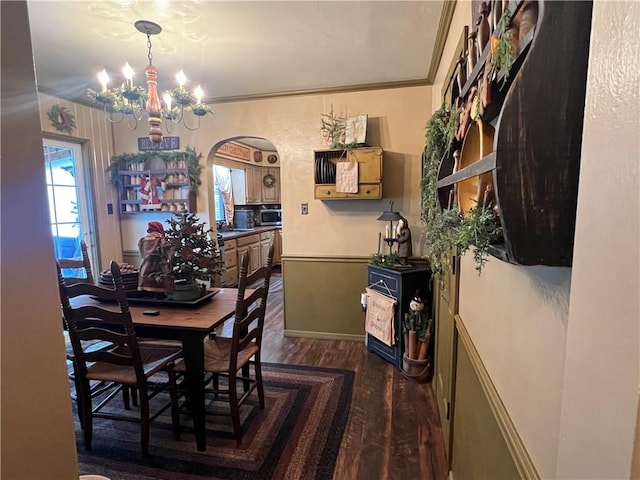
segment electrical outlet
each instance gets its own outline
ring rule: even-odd
[[[303,215],[307,215],[308,213],[308,203],[301,203],[301,214]]]

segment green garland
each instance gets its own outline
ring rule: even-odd
[[[456,204],[450,209],[441,209],[438,197],[437,185],[438,171],[442,159],[451,147],[459,121],[459,109],[448,113],[443,105],[430,119],[427,125],[426,144],[423,156],[424,160],[422,186],[422,219],[424,223],[424,248],[433,272],[442,272],[448,268],[452,249],[457,248],[460,255],[472,248],[479,274],[486,263],[490,244],[501,237],[501,229],[491,206],[475,205],[465,217]]]
[[[515,59],[515,53],[511,42],[513,33],[510,27],[512,19],[512,13],[509,9],[505,9],[499,21],[499,27],[496,29],[500,31],[494,50],[492,47],[492,58],[491,69],[488,77],[492,80],[497,79],[499,72],[503,71],[504,74],[500,88],[501,89],[505,86]]]
[[[149,158],[153,156],[159,156],[165,163],[173,161],[185,160],[186,162],[190,179],[190,191],[197,195],[199,186],[202,184],[201,175],[203,167],[200,161],[203,157],[202,153],[196,153],[192,147],[187,146],[184,152],[173,151],[169,152],[158,151],[148,152],[141,152],[133,154],[123,154],[113,157],[110,165],[107,170],[111,175],[111,181],[113,186],[119,190],[122,186],[122,179],[120,173],[121,170],[126,170],[127,166],[136,163],[143,163]]]

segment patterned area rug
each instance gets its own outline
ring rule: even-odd
[[[168,411],[151,424],[150,458],[143,459],[140,450],[139,424],[94,419],[93,451],[87,452],[84,447],[82,434],[74,411],[80,470],[82,474],[101,474],[113,480],[148,479],[252,479],[331,479],[349,413],[355,372],[344,370],[264,363],[262,368],[265,385],[265,409],[260,409],[256,393],[245,404],[242,414],[244,436],[242,446],[236,447],[230,417],[207,416],[207,448],[205,452],[197,452],[191,419],[185,415],[181,416],[181,441],[174,440]],[[210,403],[208,409],[216,406]]]

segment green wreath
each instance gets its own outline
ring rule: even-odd
[[[47,115],[50,121],[52,126],[58,131],[66,133],[71,134],[76,127],[74,116],[66,107],[61,107],[57,105],[53,105],[49,111]]]
[[[267,188],[273,188],[275,184],[276,180],[276,179],[271,173],[267,174],[263,177],[263,185]]]

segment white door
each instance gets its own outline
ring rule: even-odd
[[[94,242],[93,211],[89,187],[90,183],[85,167],[80,144],[44,138],[43,143],[52,237],[53,237],[56,258],[66,258],[81,257],[80,243],[83,239],[88,247],[92,265],[97,265],[96,248]],[[68,275],[76,276],[77,272],[64,272]]]

